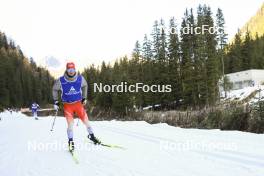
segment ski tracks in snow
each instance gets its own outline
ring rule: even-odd
[[[263,135],[249,134],[251,133],[228,132],[213,130],[184,129],[172,127],[164,124],[152,125],[145,122],[124,122],[114,121],[92,122],[97,136],[105,143],[120,145],[127,149],[124,150],[88,144],[89,151],[76,149],[76,153],[80,162],[76,165],[68,151],[64,150],[52,151],[36,151],[28,150],[28,142],[53,143],[51,142],[67,143],[66,128],[66,124],[65,119],[61,118],[57,119],[54,131],[50,132],[50,126],[53,118],[44,118],[38,121],[28,118],[23,117],[18,119],[0,121],[0,176],[55,176],[59,175],[68,176],[85,176],[89,175],[98,176],[103,176],[107,175],[112,176],[120,175],[125,176],[158,176],[162,175],[171,176],[210,176],[236,175],[245,176],[260,176],[264,175],[264,151]],[[219,142],[226,143],[231,141],[237,144],[236,150],[205,149],[197,148],[170,147],[166,148],[166,143],[173,144],[184,144],[188,141],[198,143],[202,141],[209,143]],[[80,125],[74,128],[75,144],[83,144],[86,136],[86,129]]]
[[[130,138],[134,138],[144,143],[145,147],[141,146],[142,150],[147,150],[154,145],[157,151],[166,155],[169,159],[170,157],[175,163],[179,163],[179,159],[184,163],[183,159],[183,155],[188,156],[193,160],[196,159],[199,167],[211,167],[212,171],[211,175],[218,175],[219,173],[215,172],[215,169],[229,169],[227,170],[222,170],[223,174],[226,174],[226,172],[235,173],[242,170],[245,175],[251,176],[255,175],[258,176],[264,173],[264,154],[254,154],[246,152],[239,151],[239,147],[235,150],[211,150],[213,149],[206,150],[192,149],[183,151],[175,150],[162,150],[160,144],[165,141],[171,143],[177,144],[180,141],[177,141],[177,131],[175,131],[175,138],[171,137],[163,137],[159,134],[165,131],[170,131],[170,135],[171,133],[173,131],[165,128],[156,128],[157,132],[153,133],[154,135],[147,134],[142,132],[138,132],[141,130],[132,130],[133,128],[126,128],[104,125],[106,124],[98,124],[98,129],[103,129],[109,132],[114,133],[117,135],[124,135]],[[185,172],[188,172],[192,175],[199,175],[203,173],[198,170],[205,170],[193,167],[195,171],[190,171],[191,167],[187,168],[189,170],[185,170],[185,166],[181,166]],[[180,138],[179,140],[183,142],[185,140],[195,140],[196,137],[201,135],[193,133],[190,139],[186,138],[184,139]],[[146,128],[154,128],[157,126],[151,126],[151,125]],[[215,138],[212,142],[216,141],[218,136],[215,136]],[[146,146],[146,143],[152,143],[152,144]],[[199,165],[199,161],[203,163],[203,165]],[[254,147],[252,147],[252,151],[254,151]],[[220,140],[223,141],[221,137],[220,136]],[[154,131],[156,130],[148,130],[150,131]],[[209,164],[206,166],[205,163]]]

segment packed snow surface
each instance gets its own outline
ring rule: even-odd
[[[53,116],[45,117],[41,117],[39,121],[19,113],[4,112],[0,114],[1,119],[0,124],[0,175],[3,176],[162,176],[232,176],[236,175],[243,176],[264,176],[264,135],[235,131],[206,130],[192,129],[184,129],[170,126],[166,124],[158,124],[152,125],[142,121],[129,122],[113,121],[95,121],[91,122],[96,135],[105,143],[119,145],[125,148],[111,148],[100,146],[96,146],[88,142],[86,138],[87,132],[85,128],[80,122],[77,127],[77,120],[75,121],[74,130],[74,140],[76,144],[76,155],[80,164],[76,164],[73,158],[67,150],[66,122],[63,117],[58,117],[55,124],[54,131],[50,131],[53,119]]]

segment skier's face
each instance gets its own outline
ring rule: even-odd
[[[67,69],[67,71],[68,75],[73,76],[74,76],[76,72],[74,68],[69,68],[71,69]]]

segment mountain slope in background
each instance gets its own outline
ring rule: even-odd
[[[234,131],[207,130],[191,129],[184,129],[170,126],[166,124],[158,124],[152,125],[142,121],[125,122],[117,121],[97,121],[92,123],[97,136],[107,143],[119,144],[126,148],[125,150],[116,148],[110,148],[99,146],[95,146],[89,143],[84,146],[85,142],[86,131],[83,125],[78,126],[74,125],[74,136],[76,146],[80,146],[76,149],[76,154],[79,159],[79,164],[75,163],[67,150],[62,150],[60,146],[67,144],[66,129],[66,123],[64,118],[58,118],[53,132],[50,129],[53,118],[49,117],[44,117],[37,121],[19,113],[13,113],[5,112],[0,114],[1,119],[0,124],[0,170],[1,176],[59,176],[57,175],[66,176],[103,176],[107,175],[118,176],[158,176],[162,175],[167,176],[202,176],[206,175],[215,176],[231,175],[248,176],[257,176],[264,175],[264,135]],[[34,151],[34,145],[38,146]]]
[[[249,21],[242,27],[240,31],[242,35],[242,36],[246,36],[245,35],[247,31],[248,30],[252,35],[254,39],[255,36],[257,32],[259,37],[260,36],[264,35],[264,2],[261,7],[257,12],[255,16],[251,17]]]

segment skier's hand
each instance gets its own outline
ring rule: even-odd
[[[82,98],[82,99],[81,101],[84,106],[85,104],[86,106],[87,102],[86,98]]]
[[[59,109],[59,101],[55,101],[54,104],[54,108],[57,112]]]

